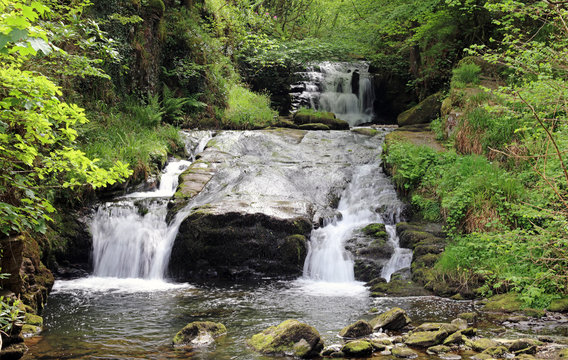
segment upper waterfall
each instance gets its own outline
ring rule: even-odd
[[[349,63],[339,62],[324,62],[306,67],[306,72],[300,73],[304,80],[297,84],[292,86],[294,92],[292,95],[294,99],[293,105],[295,108],[306,107],[322,111],[327,111],[335,113],[337,117],[348,122],[351,126],[355,126],[372,121],[373,117],[373,105],[375,97],[370,74],[368,70],[369,66],[366,62]]]

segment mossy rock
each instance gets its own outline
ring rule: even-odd
[[[368,225],[361,229],[361,230],[364,234],[372,237],[378,239],[386,239],[388,236],[386,232],[386,228],[384,224],[378,223],[374,223]]]
[[[502,358],[508,352],[506,347],[502,346],[496,346],[494,347],[490,347],[483,351],[484,354],[486,354],[490,355],[495,358]]]
[[[425,331],[415,332],[411,333],[405,341],[405,344],[409,346],[420,347],[429,347],[440,344],[445,340],[449,333],[443,330],[439,330],[437,331]]]
[[[282,250],[282,255],[287,263],[296,264],[299,266],[302,266],[307,252],[307,239],[304,235],[296,234],[285,238],[283,243],[279,248],[279,250]]]
[[[373,333],[373,329],[371,325],[366,321],[362,320],[358,320],[358,321],[352,324],[347,326],[340,331],[339,334],[341,337],[350,338],[358,338],[363,337],[369,335]]]
[[[149,0],[148,3],[148,7],[152,9],[161,15],[162,14],[165,12],[165,5],[163,1],[161,0]]]
[[[465,343],[465,341],[468,339],[463,335],[462,331],[457,331],[450,335],[443,341],[443,345],[457,345]]]
[[[556,312],[568,312],[568,298],[563,298],[561,299],[557,299],[553,300],[548,308],[549,311]]]
[[[25,337],[33,336],[38,334],[42,331],[42,327],[40,326],[30,325],[26,324],[22,326],[21,334]]]
[[[392,354],[395,358],[410,359],[416,358],[418,355],[416,352],[406,347],[397,346],[393,348],[392,347],[391,352]]]
[[[206,345],[212,342],[216,338],[227,333],[227,329],[223,324],[207,321],[201,322],[199,321],[190,323],[187,325],[174,336],[173,341],[174,346],[201,345]]]
[[[466,320],[469,324],[473,323],[477,320],[478,316],[478,314],[474,312],[463,312],[465,313],[460,313],[458,314],[458,318]]]
[[[488,349],[498,347],[499,345],[500,344],[496,341],[491,339],[483,338],[479,338],[481,339],[476,340],[471,343],[471,348],[476,351],[478,352],[482,352]]]
[[[310,358],[318,356],[323,347],[323,342],[317,330],[313,327],[295,320],[287,320],[277,326],[273,326],[253,336],[247,342],[253,349],[261,353],[268,354],[283,355],[290,354],[302,358]]]
[[[432,294],[421,286],[417,284],[412,281],[406,280],[391,279],[390,283],[385,282],[377,283],[371,286],[370,290],[373,297],[398,296],[402,297],[415,296],[427,296]]]
[[[403,126],[425,124],[430,122],[439,116],[442,103],[442,93],[439,92],[428,97],[412,108],[398,115],[397,120],[398,125],[402,127]]]
[[[384,330],[399,330],[405,327],[410,323],[410,319],[404,310],[399,308],[393,308],[388,311],[381,314],[376,317],[369,322],[373,326],[373,330],[383,329]]]
[[[363,135],[368,136],[374,136],[381,132],[378,131],[378,130],[371,128],[355,128],[350,130],[352,131],[352,132]]]
[[[29,313],[26,313],[24,316],[24,323],[28,325],[32,325],[41,327],[42,325],[43,327],[43,319],[41,316]]]
[[[322,123],[309,123],[307,124],[299,125],[299,128],[302,130],[319,130],[323,131],[327,130],[331,130],[331,128],[329,126]]]
[[[567,348],[560,350],[558,353],[558,358],[564,359],[568,359],[568,348]]]
[[[431,355],[437,354],[441,354],[446,353],[451,351],[451,349],[449,346],[441,345],[438,345],[430,347],[427,349],[427,353]]]
[[[273,126],[273,127],[278,128],[287,128],[298,129],[298,125],[293,122],[289,120],[283,119],[279,119]]]
[[[364,340],[357,340],[348,343],[343,346],[341,351],[344,353],[345,357],[350,358],[356,358],[367,357],[371,356],[372,352],[373,352],[373,348],[372,344],[368,341]]]
[[[349,124],[345,121],[336,118],[335,114],[328,112],[322,112],[316,111],[309,109],[302,109],[295,113],[293,119],[294,123],[300,125],[300,129],[306,129],[302,127],[303,125],[318,124],[322,124],[327,126],[333,130],[345,130],[349,129]],[[311,128],[306,130],[312,130]],[[312,129],[315,130],[320,130],[318,129]]]
[[[495,295],[488,300],[484,307],[484,311],[488,311],[513,312],[520,311],[523,305],[522,301],[520,299],[518,294],[514,293],[507,293],[505,294]]]

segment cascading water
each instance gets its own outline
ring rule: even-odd
[[[173,241],[177,233],[180,221],[174,221],[168,226],[166,220],[168,199],[175,193],[178,182],[178,176],[191,165],[191,161],[171,161],[161,176],[160,187],[154,191],[133,193],[124,197],[120,201],[103,204],[99,207],[91,224],[91,229],[93,236],[93,247],[94,277],[134,278],[161,280],[164,276]],[[188,143],[191,159],[195,160],[195,155],[202,151],[211,137],[211,132],[194,132],[188,136]]]
[[[363,62],[353,63],[331,62],[322,63],[308,66],[306,72],[300,74],[306,79],[293,86],[293,90],[299,91],[292,94],[294,101],[293,106],[297,108],[302,107],[309,107],[317,110],[333,112],[339,118],[346,121],[353,127],[371,121],[373,117],[373,105],[375,98],[368,64]]]
[[[394,225],[386,225],[385,228],[388,235],[388,239],[389,243],[393,246],[394,252],[390,259],[384,266],[382,270],[381,275],[387,282],[390,281],[392,274],[401,269],[409,268],[411,266],[412,258],[412,250],[405,248],[401,248],[399,242],[399,238],[396,233],[396,229]]]

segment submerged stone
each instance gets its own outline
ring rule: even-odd
[[[255,350],[265,354],[285,355],[290,354],[302,358],[312,358],[318,356],[324,345],[322,340],[316,329],[308,325],[295,320],[287,320],[277,326],[273,326],[255,335],[246,342]]]
[[[208,345],[214,341],[214,339],[227,333],[226,327],[223,324],[206,321],[203,322],[199,321],[190,323],[187,325],[174,336],[173,341],[173,346],[201,346]]]

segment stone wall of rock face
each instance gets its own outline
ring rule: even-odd
[[[203,277],[238,278],[261,276],[296,276],[301,274],[306,252],[306,240],[313,226],[318,226],[326,219],[336,215],[337,200],[351,178],[353,165],[376,162],[383,139],[382,135],[367,136],[347,131],[312,132],[290,129],[236,132],[228,131],[218,133],[201,154],[197,165],[180,176],[181,182],[168,218],[174,222],[180,215],[183,219],[173,246],[169,269],[170,273],[177,281]],[[187,191],[203,187],[201,191]]]
[[[14,294],[13,296],[21,298],[24,304],[28,305],[36,311],[41,311],[46,303],[48,294],[54,282],[54,278],[52,274],[43,264],[40,259],[41,253],[40,248],[36,240],[28,236],[20,235],[22,236],[0,239],[0,248],[2,251],[1,264],[2,272],[10,274],[6,279],[0,280],[1,287],[6,290]]]

